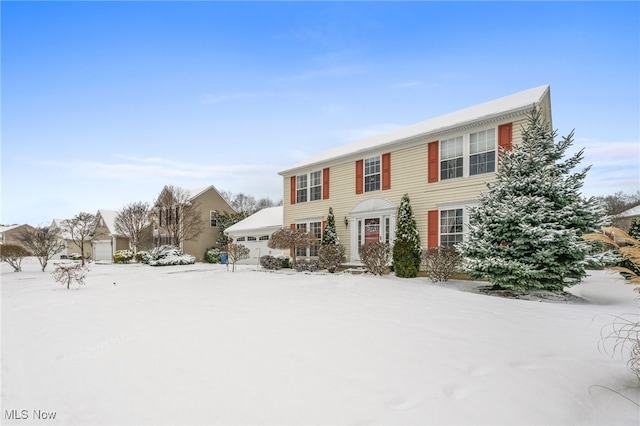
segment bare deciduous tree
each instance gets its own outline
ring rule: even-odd
[[[56,268],[52,274],[53,277],[56,282],[60,282],[62,285],[66,285],[67,289],[69,289],[72,282],[75,281],[80,285],[84,285],[85,283],[86,274],[89,268],[81,264],[74,263],[72,264],[60,264],[56,265]]]
[[[605,208],[607,215],[613,216],[623,212],[640,204],[640,191],[638,191],[634,194],[627,194],[619,191],[611,195],[595,197],[601,202]]]
[[[154,212],[160,230],[166,234],[175,246],[180,247],[184,241],[192,240],[196,238],[204,229],[205,224],[202,218],[199,201],[193,200],[189,191],[183,188],[170,185],[165,187],[156,200],[154,208]]]
[[[80,212],[71,219],[62,220],[61,226],[64,231],[68,232],[73,242],[80,248],[81,254],[81,265],[85,266],[85,255],[84,246],[92,239],[96,216],[93,214],[85,212]]]
[[[282,205],[282,200],[275,202],[267,197],[257,199],[253,196],[242,193],[234,194],[229,191],[221,191],[220,194],[229,204],[232,208],[245,217],[265,208]]]
[[[144,230],[149,223],[150,207],[149,203],[145,202],[134,202],[124,206],[122,209],[117,212],[114,225],[116,231],[120,234],[129,238],[133,247],[134,254],[135,252],[136,254],[142,242]]]
[[[0,247],[0,260],[7,262],[14,270],[14,272],[21,272],[21,263],[23,258],[32,255],[29,251],[21,245],[15,244],[2,244]]]
[[[37,257],[43,272],[44,272],[49,260],[56,254],[61,251],[64,247],[63,243],[60,242],[55,228],[48,226],[41,226],[30,230],[26,230],[21,233],[19,239],[23,246],[29,250],[33,255]]]
[[[228,258],[232,266],[232,271],[235,272],[235,265],[237,261],[248,258],[250,253],[250,249],[242,244],[235,243],[231,243],[227,245],[226,250],[228,254]]]
[[[268,242],[268,247],[275,249],[291,249],[292,253],[292,265],[295,269],[296,263],[296,250],[299,248],[307,248],[316,242],[316,238],[310,233],[302,229],[292,228],[284,228],[274,232]]]

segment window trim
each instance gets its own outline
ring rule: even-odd
[[[323,168],[318,170],[314,170],[307,173],[295,175],[295,202],[294,204],[318,201],[325,199],[325,173]],[[318,181],[319,178],[319,183],[315,185],[312,185],[313,180],[312,175],[316,175]],[[315,193],[317,198],[312,199],[313,189],[319,190]],[[300,186],[301,178],[304,178],[304,187]]]
[[[464,133],[458,133],[452,134],[438,141],[437,163],[438,171],[438,180],[433,182],[451,181],[457,179],[483,175],[497,172],[498,163],[499,141],[499,133],[501,125],[495,124],[493,125],[484,126],[469,130]],[[462,137],[462,175],[450,177],[443,177],[443,172],[442,163],[445,161],[450,161],[461,157],[442,159],[443,151],[443,142]],[[493,129],[493,149],[471,154],[471,135],[488,131]],[[472,155],[477,155],[494,152],[493,171],[471,174],[471,159]]]
[[[218,212],[215,210],[210,210],[210,227],[218,227],[217,222],[217,216]]]

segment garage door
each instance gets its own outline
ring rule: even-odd
[[[111,240],[105,240],[103,241],[93,241],[93,255],[94,261],[112,261],[112,255]]]

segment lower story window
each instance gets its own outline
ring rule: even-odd
[[[316,238],[316,242],[308,248],[296,248],[296,256],[317,256],[321,241],[322,231],[322,224],[321,220],[316,222],[300,223],[296,224],[296,229],[302,229],[312,234]]]
[[[463,208],[458,209],[444,210],[440,210],[440,246],[451,246],[455,244],[463,242]]]

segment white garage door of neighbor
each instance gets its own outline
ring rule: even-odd
[[[108,240],[104,241],[94,241],[94,261],[112,261],[111,245],[111,241]]]

